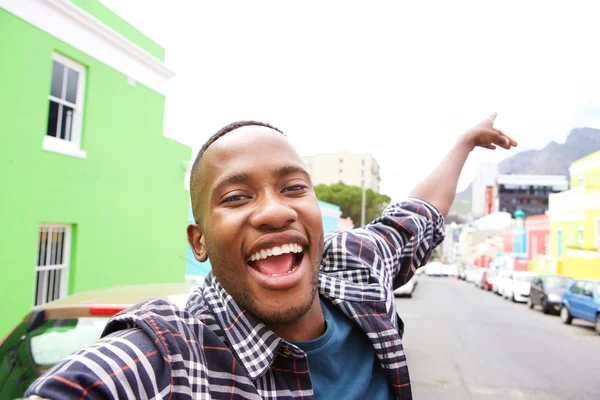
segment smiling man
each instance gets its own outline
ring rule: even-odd
[[[416,269],[427,262],[432,250],[443,240],[443,218],[448,212],[455,196],[458,178],[469,153],[477,146],[509,149],[517,143],[493,127],[495,114],[463,134],[432,174],[414,189],[408,200],[388,207],[380,218],[359,229],[324,237],[320,211],[310,178],[293,147],[281,132],[267,124],[250,121],[231,124],[212,136],[199,153],[192,171],[191,196],[195,222],[187,227],[188,240],[198,261],[211,260],[213,271],[191,297],[185,311],[159,299],[144,302],[117,315],[109,322],[100,342],[69,357],[33,384],[27,394],[51,398],[167,398],[308,399],[312,398],[377,399],[411,399],[410,381],[402,343],[403,323],[398,317],[392,290],[408,281]]]

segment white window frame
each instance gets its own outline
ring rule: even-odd
[[[561,229],[557,229],[557,245],[556,252],[557,258],[561,258],[562,257],[563,237],[563,230]]]
[[[52,60],[62,64],[66,67],[75,71],[78,73],[78,77],[76,99],[76,103],[72,103],[65,100],[54,97],[50,92],[48,99],[57,103],[68,106],[73,108],[74,112],[72,122],[70,141],[56,137],[49,136],[46,132],[43,142],[42,148],[47,151],[59,153],[80,158],[86,158],[87,153],[81,149],[81,136],[83,117],[85,88],[86,80],[86,68],[82,65],[57,53],[53,53]],[[63,92],[67,83],[66,79],[63,79]],[[60,127],[57,127],[57,131],[60,131]]]
[[[34,279],[35,285],[33,289],[33,306],[45,304],[49,301],[59,299],[64,297],[68,294],[69,271],[71,247],[72,229],[71,225],[63,224],[40,224],[38,228],[38,258],[40,253],[44,256],[44,265],[36,265]],[[48,239],[55,231],[64,229],[64,241],[58,243],[56,247],[50,248],[47,247]],[[52,286],[56,294],[53,298],[48,298],[47,286]],[[51,260],[57,256],[62,259],[62,263],[52,265]],[[60,278],[56,281],[56,272],[60,271]]]
[[[584,243],[584,227],[580,227],[582,226],[576,228],[576,245],[580,247],[583,247]]]

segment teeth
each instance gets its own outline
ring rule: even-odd
[[[266,249],[262,249],[256,252],[250,256],[250,261],[255,261],[267,258],[269,256],[275,255],[275,256],[283,254],[292,253],[300,253],[304,250],[301,245],[294,243],[288,243],[290,244],[285,244],[281,246],[276,246],[272,248]],[[277,274],[273,276],[278,276]]]

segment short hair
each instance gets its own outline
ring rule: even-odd
[[[197,155],[193,164],[190,176],[190,194],[192,207],[192,211],[194,216],[194,220],[198,223],[199,217],[197,214],[196,199],[197,195],[197,191],[202,181],[200,171],[201,163],[203,156],[206,151],[213,143],[226,134],[232,131],[245,126],[261,126],[269,128],[281,133],[285,136],[285,134],[279,129],[267,123],[250,120],[244,120],[231,123],[222,128],[210,137],[203,145]]]

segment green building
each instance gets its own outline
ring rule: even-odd
[[[0,339],[33,307],[72,293],[113,285],[183,281],[186,267],[185,232],[189,193],[184,189],[184,161],[189,161],[190,147],[162,135],[166,84],[174,74],[164,66],[164,49],[96,0],[0,0],[0,170],[0,266],[2,270],[0,281]]]

